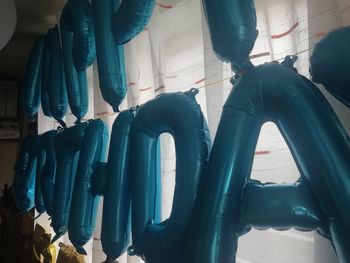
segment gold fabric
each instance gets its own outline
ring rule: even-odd
[[[60,243],[59,246],[60,246],[60,250],[58,254],[57,261],[57,263],[85,263],[85,261],[84,256],[78,253],[73,246],[62,244],[64,243]]]

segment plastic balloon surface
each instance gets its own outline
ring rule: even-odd
[[[92,0],[93,9],[94,23],[96,38],[96,43],[97,59],[99,74],[100,87],[102,95],[105,101],[111,105],[114,111],[119,111],[119,106],[124,99],[126,94],[126,74],[123,44],[129,41],[144,29],[148,23],[153,11],[156,0],[146,0],[124,1],[112,0],[101,1],[97,0]]]
[[[55,149],[57,164],[55,180],[54,198],[53,202],[52,221],[51,225],[56,234],[52,242],[56,240],[67,231],[73,190],[79,156],[79,154],[83,146],[83,141],[86,130],[89,124],[85,122],[66,129],[55,136]]]
[[[68,232],[70,240],[80,254],[87,254],[83,247],[92,237],[95,228],[97,212],[99,201],[99,196],[94,195],[91,187],[93,171],[99,161],[105,161],[106,157],[106,145],[108,141],[108,132],[106,124],[100,120],[89,121],[88,127],[86,129],[82,143],[75,179],[72,197],[72,201],[70,211]]]
[[[129,249],[129,254],[136,254],[150,262],[180,262],[184,259],[183,247],[191,214],[197,194],[199,184],[204,174],[211,146],[211,142],[208,128],[200,107],[194,98],[198,91],[193,89],[184,93],[172,93],[161,95],[141,106],[138,111],[133,124],[131,134],[131,153],[133,166],[131,164],[132,192],[132,245]],[[176,183],[172,211],[169,219],[159,223],[156,218],[157,212],[155,208],[159,198],[157,191],[157,181],[159,185],[159,175],[157,171],[160,165],[157,159],[158,136],[163,133],[170,133],[174,139],[176,151]]]
[[[53,200],[55,180],[56,168],[56,157],[54,143],[54,139],[57,133],[57,130],[51,130],[41,135],[39,139],[38,148],[38,157],[37,174],[37,178],[41,181],[35,183],[38,183],[42,193],[42,197],[45,209],[48,215],[51,216],[52,214]],[[44,158],[44,162],[42,164],[40,160],[42,158]],[[42,157],[39,156],[42,155]],[[40,195],[40,193],[37,194]]]
[[[95,167],[93,173],[92,177],[92,181],[91,190],[94,195],[98,195],[100,196],[104,195],[106,186],[107,174],[107,162],[98,162]]]
[[[73,114],[77,117],[79,122],[82,117],[84,117],[88,109],[88,90],[87,83],[86,68],[92,64],[95,58],[96,53],[95,48],[95,40],[92,16],[91,4],[86,0],[69,0],[62,11],[60,25],[62,44],[64,63],[69,104]]]
[[[113,34],[113,17],[119,6],[119,1],[115,0],[104,0],[106,1],[92,0],[93,9],[94,25],[96,40],[96,48],[100,87],[103,98],[107,103],[111,105],[114,111],[119,111],[119,106],[126,96],[126,90],[127,86],[126,81],[126,74],[124,52],[123,46],[118,46],[115,41]]]
[[[273,228],[277,230],[287,230],[291,228],[294,228],[301,231],[312,231],[321,227],[322,214],[313,196],[307,183],[303,181],[292,184],[280,184],[268,183],[264,184],[257,181],[248,181],[244,187],[244,192],[241,205],[240,219],[243,223],[260,230],[266,230],[270,228]]]
[[[48,72],[48,89],[50,109],[53,117],[63,126],[66,126],[62,120],[66,113],[68,105],[67,93],[65,77],[63,61],[62,51],[60,43],[60,37],[57,25],[55,28],[50,29],[46,36],[47,46],[49,54],[49,63],[46,63],[47,56],[46,58],[47,53],[45,53],[45,60],[44,65],[49,67],[49,71],[44,73],[47,74]]]
[[[50,55],[51,53],[49,44],[48,33],[45,36],[42,54],[41,85],[41,105],[44,115],[48,117],[52,117],[51,109],[50,109],[49,88],[50,67]]]
[[[323,84],[328,91],[339,100],[347,106],[350,107],[350,78],[349,74],[350,70],[350,51],[348,43],[350,42],[350,27],[345,27],[335,30],[327,35],[319,42],[315,46],[311,57],[310,58],[310,68],[312,79],[314,82]]]
[[[130,132],[134,117],[134,113],[131,109],[120,113],[114,122],[112,130],[108,159],[108,163],[105,169],[105,186],[103,192],[104,196],[101,238],[103,250],[107,256],[108,260],[114,260],[124,253],[129,243],[130,221],[130,201],[131,197],[130,172],[130,167],[132,159],[130,155]]]
[[[27,212],[33,208],[35,204],[35,184],[36,174],[37,154],[37,150],[38,136],[28,136],[22,141],[19,159],[16,165],[16,172],[14,188],[14,192],[16,204],[19,210],[23,213]]]
[[[235,232],[239,226],[239,218],[242,202],[242,194],[246,182],[249,178],[254,157],[255,149],[262,124],[267,121],[272,121],[276,123],[289,146],[295,160],[309,186],[317,204],[325,218],[325,222],[340,262],[344,263],[350,261],[350,253],[348,249],[350,242],[350,227],[346,222],[350,222],[350,175],[350,164],[348,160],[350,153],[350,139],[329,104],[314,84],[296,73],[294,69],[278,64],[265,64],[250,70],[239,79],[225,104],[218,130],[215,139],[209,162],[206,180],[197,200],[199,208],[193,218],[191,232],[187,241],[187,262],[195,263],[234,262],[239,233]]]
[[[252,64],[249,59],[249,55],[253,48],[258,34],[257,29],[256,14],[253,0],[247,0],[243,1],[239,0],[202,0],[210,33],[213,49],[217,56],[224,61],[230,62],[234,71],[238,73],[243,72],[252,67]]]
[[[152,15],[156,2],[155,0],[139,0],[135,1],[122,1],[120,6],[114,17],[113,22],[113,29],[116,41],[119,45],[124,44],[128,42],[137,35],[144,30],[148,23]]]
[[[27,116],[32,117],[37,113],[40,103],[41,87],[42,81],[41,83],[42,65],[42,57],[44,42],[44,38],[40,37],[35,43],[33,47],[28,60],[24,77],[21,87],[21,96],[20,100],[21,104],[20,106],[23,111]]]
[[[41,173],[43,168],[45,164],[46,156],[46,149],[42,147],[41,139],[42,139],[40,135],[38,142],[37,159],[36,175],[35,186],[35,208],[36,210],[39,214],[40,215],[46,211],[45,206],[45,205],[42,193],[41,180]]]
[[[14,172],[15,176],[13,181],[12,188],[11,186],[14,195],[16,195],[19,184],[23,177],[22,176],[25,170],[27,169],[29,161],[29,156],[30,140],[31,136],[27,136],[21,141],[19,155],[16,161],[14,168]]]
[[[72,35],[72,39],[69,39],[69,41],[73,41],[71,53],[76,67],[78,71],[84,70],[94,62],[96,55],[95,38],[93,21],[92,8],[91,3],[87,0],[69,0],[66,4],[62,12],[61,16],[60,25],[61,35],[63,31],[69,31]]]

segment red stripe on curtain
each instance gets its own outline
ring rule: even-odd
[[[107,115],[105,114],[109,114],[112,112],[106,111],[105,112],[101,112],[96,114],[98,116]]]
[[[286,36],[292,32],[292,31],[298,27],[299,23],[297,21],[289,30],[285,32],[280,34],[272,35],[271,36],[272,39],[278,39]]]
[[[141,92],[146,91],[152,89],[152,87],[146,87],[148,88],[143,88],[139,90]]]
[[[155,93],[156,92],[160,90],[165,89],[165,85],[163,85],[155,89]]]
[[[200,83],[205,81],[205,78],[203,78],[195,82],[196,85]]]
[[[266,155],[271,153],[271,151],[267,150],[263,150],[259,151],[257,151],[256,150],[255,155]]]
[[[168,5],[157,3],[158,6],[165,9],[170,9],[174,7],[170,5]]]

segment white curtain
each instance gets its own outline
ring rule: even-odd
[[[166,92],[185,91],[193,87],[199,88],[197,99],[208,122],[213,139],[219,122],[223,104],[232,88],[229,80],[232,76],[230,65],[220,62],[212,52],[209,35],[200,0],[162,1],[158,2],[148,28],[125,46],[128,83],[128,91],[127,98],[121,108],[125,109],[145,102],[157,95]],[[308,59],[315,43],[321,39],[327,32],[350,23],[350,0],[255,0],[257,13],[259,35],[252,53],[252,60],[255,65],[275,60],[281,62],[286,55],[298,55],[299,59],[296,65],[301,74],[308,76]],[[239,239],[238,263],[315,263],[337,262],[328,242],[313,233],[303,233],[295,231],[280,232],[272,231],[253,231]],[[275,125],[267,122],[262,128],[256,151],[251,178],[280,183],[292,183],[299,177],[299,173],[287,146]],[[170,214],[174,187],[175,165],[175,152],[173,140],[170,135],[161,135],[162,171],[162,215],[164,219]],[[90,83],[93,90],[90,94],[93,101],[92,114],[95,118],[101,118],[111,127],[116,116],[110,107],[103,101],[99,88],[97,68],[94,64]],[[95,232],[92,251],[92,262],[102,262],[105,258],[101,247],[100,236],[102,204],[101,203],[97,227]],[[325,92],[346,127],[350,130],[350,114],[348,110]],[[41,114],[39,120],[40,132],[53,128]],[[138,258],[125,255],[118,260],[121,263],[142,262]],[[66,119],[70,123],[70,114]]]

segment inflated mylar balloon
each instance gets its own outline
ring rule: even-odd
[[[20,101],[21,103],[20,107],[27,116],[32,117],[37,113],[39,106],[40,102],[41,82],[42,60],[42,55],[44,42],[44,38],[40,37],[35,43],[28,60],[24,77],[21,87],[21,97]]]
[[[20,211],[21,212],[27,212],[34,207],[35,195],[36,163],[37,165],[37,150],[38,136],[29,136],[24,139],[20,152],[19,162],[17,162],[16,167],[16,174],[14,187],[14,191],[16,204]]]
[[[58,28],[57,27],[50,29],[46,37],[47,44],[46,48],[49,48],[49,71],[48,88],[50,107],[51,112],[53,117],[63,126],[66,126],[62,120],[66,113],[68,105],[67,93],[63,61],[62,51],[60,43],[60,37]],[[47,66],[45,61],[44,65]]]
[[[116,41],[119,45],[124,44],[128,42],[138,34],[144,30],[148,23],[152,15],[156,0],[138,0],[136,1],[122,1],[120,6],[113,20],[113,29]]]
[[[33,135],[28,135],[21,140],[20,146],[19,155],[15,163],[14,168],[15,175],[14,182],[15,184],[17,181],[17,176],[23,172],[23,170],[25,170],[28,164],[29,157],[28,153],[29,149],[29,145],[30,139],[32,136]]]
[[[242,203],[242,192],[251,171],[257,141],[262,124],[268,120],[276,123],[289,146],[295,160],[305,179],[309,184],[311,191],[325,218],[333,245],[341,263],[350,262],[350,225],[350,175],[350,140],[329,104],[317,88],[311,82],[300,76],[292,69],[279,64],[265,64],[248,71],[239,79],[225,104],[209,161],[206,180],[197,199],[199,208],[193,218],[191,233],[187,241],[187,262],[198,263],[235,262],[238,235],[237,230]]]
[[[50,109],[49,88],[50,67],[50,48],[48,38],[48,32],[45,37],[44,42],[42,56],[42,63],[41,86],[41,105],[44,115],[48,117],[52,117],[51,111]]]
[[[95,167],[94,170],[92,177],[92,181],[91,190],[94,195],[104,195],[105,190],[106,186],[107,168],[107,163],[105,162],[98,162]]]
[[[263,184],[257,181],[249,181],[244,187],[244,193],[241,205],[240,220],[251,227],[261,230],[265,230],[271,228],[278,230],[287,230],[294,227],[295,229],[303,231],[311,231],[321,227],[322,216],[308,185],[307,182],[298,182],[294,184],[277,184],[269,183]]]
[[[19,183],[22,177],[21,175],[23,174],[26,169],[28,165],[29,159],[29,144],[31,136],[27,136],[21,141],[19,155],[14,167],[14,172],[15,176],[13,181],[12,188],[11,186],[14,195],[16,194]]]
[[[97,210],[99,202],[99,196],[93,195],[91,187],[93,170],[98,162],[106,160],[106,146],[108,139],[108,134],[107,127],[102,120],[93,120],[95,121],[90,121],[85,133],[80,153],[74,185],[69,220],[69,226],[68,231],[70,240],[80,254],[87,254],[83,247],[91,238],[93,234],[96,222]]]
[[[119,106],[124,99],[126,94],[126,72],[123,46],[118,46],[115,41],[112,31],[113,31],[113,17],[119,5],[119,1],[115,0],[104,0],[106,1],[93,0],[92,3],[93,7],[94,25],[96,37],[96,46],[97,60],[101,93],[105,101],[111,105],[114,111],[119,111]]]
[[[41,181],[41,176],[42,170],[45,164],[46,158],[46,150],[44,146],[43,148],[42,138],[43,134],[42,136],[40,136],[38,141],[37,158],[36,174],[35,185],[35,208],[36,210],[39,214],[39,216],[46,211],[42,192]]]
[[[325,36],[320,42],[315,45],[312,55],[310,58],[310,69],[312,76],[312,80],[317,83],[322,83],[329,92],[347,106],[350,107],[350,79],[349,75],[350,69],[350,51],[348,43],[350,42],[350,27],[344,27],[334,31]]]
[[[88,109],[88,90],[87,83],[86,68],[92,64],[95,58],[95,41],[92,17],[91,3],[87,0],[69,0],[63,10],[61,15],[60,26],[64,63],[65,70],[69,104],[73,114],[76,116],[79,122],[82,117],[84,117]]]
[[[70,51],[73,55],[74,64],[78,71],[84,70],[94,62],[96,56],[95,39],[93,20],[92,13],[92,6],[88,0],[69,0],[66,4],[62,12],[61,17],[60,23],[61,27],[61,34],[65,31],[71,31],[71,37],[68,42],[73,42],[70,46],[71,51]]]
[[[37,176],[40,180],[40,186],[45,209],[48,215],[52,216],[53,201],[55,180],[56,166],[56,158],[54,140],[56,135],[58,131],[56,130],[51,130],[41,135],[39,139],[38,162]],[[43,166],[39,165],[39,160],[41,153],[44,157],[44,161]]]
[[[135,254],[140,256],[148,262],[181,262],[184,256],[183,251],[184,242],[199,184],[205,170],[211,146],[211,142],[208,128],[200,107],[194,98],[198,90],[193,89],[184,93],[172,93],[159,96],[140,107],[134,121],[131,132],[131,150],[130,155],[133,159],[131,167],[132,191],[132,245],[129,249],[129,254]],[[156,159],[159,135],[165,132],[172,134],[175,142],[176,154],[176,181],[172,211],[169,219],[160,223],[155,222],[155,206],[157,202],[156,183],[159,179],[156,174],[157,164]]]
[[[134,114],[132,110],[128,110],[120,113],[114,122],[111,137],[107,168],[106,166],[105,186],[103,191],[104,197],[101,236],[102,246],[108,260],[114,260],[124,253],[129,243],[129,227],[130,201],[131,197],[130,178],[130,172],[129,168],[130,164],[130,131],[132,123],[134,119]]]
[[[252,64],[249,59],[249,55],[253,48],[258,34],[256,28],[257,26],[255,9],[253,0],[247,0],[243,1],[239,0],[202,0],[208,24],[214,51],[219,58],[227,62],[231,63],[233,71],[237,73],[243,72],[252,67]]]
[[[57,164],[55,182],[52,216],[52,221],[51,225],[56,234],[52,242],[56,240],[66,232],[68,227],[68,222],[71,204],[72,194],[76,173],[77,164],[85,133],[88,126],[88,121],[66,129],[55,136],[55,149]]]
[[[114,111],[119,111],[118,107],[125,97],[126,93],[126,76],[124,56],[124,50],[121,44],[128,42],[145,28],[151,16],[156,0],[123,1],[119,7],[119,0],[108,0],[104,1],[92,0],[96,38],[97,59],[99,74],[100,86],[103,98],[107,102],[112,106]]]

